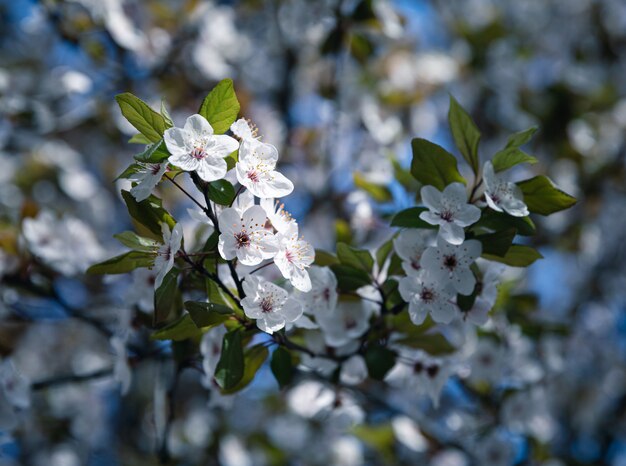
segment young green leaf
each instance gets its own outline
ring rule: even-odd
[[[486,259],[502,263],[516,267],[525,267],[529,266],[537,260],[544,257],[535,249],[529,246],[513,244],[506,253],[504,257],[490,254],[483,254],[482,257]]]
[[[479,169],[479,162],[478,147],[481,135],[477,127],[470,116],[461,106],[451,94],[450,96],[450,104],[448,116],[449,123],[452,135],[456,145],[461,153],[472,169],[475,175]]]
[[[142,152],[134,155],[134,159],[139,162],[153,163],[157,163],[161,162],[169,157],[170,155],[162,139],[156,142],[150,145]]]
[[[270,365],[272,372],[280,387],[283,388],[291,383],[294,373],[294,368],[290,352],[282,347],[278,347],[272,354]]]
[[[236,386],[240,381],[244,374],[244,360],[241,335],[241,330],[234,330],[224,335],[221,355],[215,370],[215,379],[218,384],[223,390],[227,390]],[[195,329],[198,328],[191,322]]]
[[[165,119],[158,113],[152,109],[143,101],[130,93],[118,94],[115,98],[125,118],[142,134],[151,142],[156,142],[162,139],[166,126]]]
[[[166,129],[169,128],[173,127],[174,125],[173,121],[165,105],[165,101],[161,99],[161,102],[160,113],[163,118],[165,122]]]
[[[526,163],[533,164],[537,163],[537,159],[534,157],[525,153],[517,147],[509,147],[498,152],[493,156],[492,162],[495,172],[499,172],[505,170],[522,163]]]
[[[131,231],[125,231],[116,235],[112,236],[115,238],[122,244],[126,246],[131,249],[139,251],[148,252],[152,252],[159,247],[159,243],[153,239],[142,237]]]
[[[138,268],[152,266],[156,255],[138,251],[130,251],[123,254],[93,265],[87,269],[86,274],[118,274],[127,273]]]
[[[424,139],[417,138],[412,140],[412,145],[413,157],[411,165],[411,173],[418,181],[424,185],[431,185],[442,191],[448,185],[453,182],[459,182],[466,184],[465,179],[460,174],[457,167],[457,161],[455,157],[440,146]]]
[[[433,229],[437,229],[438,225],[433,225],[426,222],[419,217],[422,212],[428,211],[428,209],[424,207],[411,207],[395,214],[391,221],[390,225],[394,227],[412,228]]]
[[[387,202],[392,201],[393,197],[389,189],[385,186],[374,183],[367,181],[360,173],[356,172],[353,174],[353,178],[355,186],[362,189],[368,193],[376,202]]]
[[[531,212],[543,215],[548,215],[568,208],[574,205],[577,201],[574,197],[555,187],[548,177],[542,176],[536,176],[536,177],[517,183],[524,195],[524,201]]]
[[[140,202],[136,201],[130,192],[122,190],[121,194],[127,206],[130,215],[134,220],[147,229],[146,233],[152,237],[161,241],[162,235],[161,223],[167,223],[172,230],[176,223],[172,217],[162,206],[162,201],[156,197],[152,195],[147,199]]]
[[[146,138],[143,134],[139,133],[134,135],[128,140],[128,143],[133,144],[139,144],[146,145],[151,143],[151,141]]]
[[[233,312],[231,309],[226,306],[212,303],[202,302],[186,301],[184,305],[195,325],[199,328],[213,327],[222,323],[229,319]]]
[[[383,380],[385,376],[395,364],[397,354],[393,351],[387,348],[377,345],[373,345],[368,348],[365,354],[365,360],[369,375],[374,379],[379,380]]]
[[[156,331],[151,335],[151,339],[158,340],[169,340],[180,341],[199,336],[201,332],[195,325],[188,314],[185,314],[166,326]]]
[[[343,291],[353,291],[365,285],[372,284],[368,273],[362,270],[340,264],[330,265],[330,267],[337,279],[339,288]]]
[[[235,93],[232,79],[224,79],[206,96],[199,110],[199,114],[206,118],[213,128],[215,134],[223,134],[228,130],[239,114],[240,106]]]
[[[178,299],[180,299],[180,293],[178,289],[178,279],[179,269],[173,268],[166,274],[160,287],[155,291],[154,298],[154,322],[159,323],[167,320]]]
[[[356,249],[351,247],[344,243],[337,243],[337,256],[342,265],[365,271],[369,273],[373,267],[374,261],[369,251]]]
[[[480,241],[482,245],[482,253],[504,257],[511,246],[517,231],[514,229],[509,229],[500,231],[476,236],[475,239]]]
[[[269,353],[267,347],[262,344],[251,347],[245,352],[244,359],[244,370],[241,378],[237,383],[230,387],[223,387],[222,394],[231,394],[239,391],[251,383],[256,374],[267,358]]]
[[[235,197],[235,191],[233,185],[225,179],[214,181],[207,184],[207,195],[209,199],[216,203],[220,205],[229,206],[233,201]]]
[[[319,249],[315,249],[315,259],[314,264],[320,266],[329,266],[335,264],[339,264],[339,261],[335,255],[329,252]]]
[[[376,252],[376,262],[380,270],[389,256],[393,251],[393,237],[380,246]]]
[[[529,129],[515,133],[509,137],[505,148],[517,148],[529,142],[534,135],[538,129],[537,127],[531,127]]]
[[[480,220],[472,226],[472,230],[483,228],[497,231],[512,228],[516,229],[518,234],[524,236],[533,236],[536,232],[536,228],[530,217],[514,217],[505,213],[495,211],[491,209],[483,209]]]

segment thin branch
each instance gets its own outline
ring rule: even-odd
[[[182,253],[180,257],[193,267],[196,271],[210,279],[214,281],[241,309],[242,307],[240,301],[225,285],[222,281],[217,274],[213,274],[207,270],[202,266],[193,261],[185,252],[181,250]]]
[[[178,183],[172,178],[165,174],[164,176],[170,181],[182,192],[199,207],[206,213],[208,212],[208,209],[205,207],[190,194]]]
[[[272,264],[274,262],[270,261],[256,268],[249,273],[250,275],[255,273],[260,270]]]
[[[107,368],[85,374],[73,374],[54,377],[49,379],[45,379],[31,384],[31,390],[39,390],[55,386],[71,383],[76,383],[88,381],[110,376],[113,375],[113,368]]]

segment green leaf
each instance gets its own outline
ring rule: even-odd
[[[380,270],[389,256],[393,250],[393,237],[379,247],[376,253],[376,262],[378,266],[379,270]]]
[[[202,302],[186,301],[184,304],[185,309],[188,311],[193,321],[198,328],[213,327],[218,325],[228,320],[233,313],[231,309],[224,305],[212,303]]]
[[[126,246],[131,249],[146,252],[151,252],[159,248],[159,243],[152,239],[140,236],[135,233],[131,231],[125,231],[116,235],[112,236],[115,238],[122,244]]]
[[[483,209],[480,220],[472,226],[472,230],[480,228],[485,228],[497,231],[511,228],[515,228],[518,234],[525,236],[533,236],[536,232],[536,228],[530,217],[514,217],[502,212],[497,212],[491,209]]]
[[[412,145],[413,157],[411,165],[411,172],[414,177],[424,185],[431,185],[442,191],[449,183],[460,182],[466,184],[465,180],[460,174],[457,167],[457,161],[455,157],[440,146],[424,139],[417,138],[412,140]]]
[[[138,268],[153,266],[155,255],[144,252],[136,251],[130,251],[128,252],[91,266],[86,271],[87,274],[118,274],[127,273]]]
[[[410,171],[401,166],[401,164],[393,157],[391,161],[393,166],[395,179],[400,183],[407,192],[417,192],[419,188],[419,184],[416,180],[411,174]]]
[[[166,126],[163,116],[153,110],[144,102],[129,92],[128,93],[118,94],[115,98],[119,106],[124,117],[142,134],[151,142],[156,142],[162,139]]]
[[[225,179],[214,181],[207,184],[207,194],[208,198],[219,205],[230,206],[235,198],[235,191],[233,185]]]
[[[499,172],[510,168],[516,165],[523,163],[535,164],[538,160],[536,158],[527,154],[518,148],[516,147],[509,147],[498,152],[493,156],[492,162],[495,172]]]
[[[179,270],[173,267],[165,276],[161,285],[155,292],[154,297],[154,320],[156,324],[167,320],[176,302],[180,297],[180,293],[178,289],[178,278]]]
[[[359,173],[355,172],[353,175],[354,182],[356,187],[360,188],[367,192],[376,202],[390,202],[393,198],[392,194],[389,189],[385,186],[373,183],[368,181]]]
[[[168,340],[181,341],[201,335],[200,331],[193,322],[188,314],[185,314],[166,326],[156,331],[151,335],[151,339],[158,340]]]
[[[448,119],[452,135],[456,145],[461,153],[476,175],[478,173],[479,165],[478,147],[481,135],[477,127],[470,116],[461,106],[451,94],[450,97],[450,103]]]
[[[205,98],[199,110],[199,114],[206,118],[214,129],[215,134],[223,134],[228,130],[239,114],[240,106],[235,93],[232,79],[226,79],[219,82],[216,86]]]
[[[270,365],[272,372],[280,387],[283,388],[291,383],[294,373],[294,368],[290,352],[282,347],[278,347],[272,354]]]
[[[529,142],[534,135],[538,129],[537,127],[531,127],[529,129],[515,133],[509,137],[505,148],[512,148],[512,147],[516,148],[521,146]]]
[[[134,159],[139,162],[156,163],[162,162],[163,160],[167,159],[170,155],[163,141],[164,140],[160,140],[150,145],[142,152],[134,155]]]
[[[422,212],[428,211],[428,209],[424,207],[412,207],[398,212],[392,219],[390,225],[393,227],[412,228],[433,229],[437,229],[438,225],[432,225],[426,222],[419,217]]]
[[[574,197],[555,187],[549,178],[542,176],[536,176],[536,177],[517,183],[524,195],[524,201],[530,211],[542,215],[549,215],[556,212],[564,210],[574,205],[577,201]]]
[[[371,272],[373,267],[374,261],[369,251],[356,249],[351,247],[344,243],[337,243],[337,256],[339,260],[343,265],[368,272]]]
[[[172,119],[165,105],[165,102],[162,98],[161,102],[160,113],[164,120],[166,128],[170,128],[175,126]]]
[[[475,286],[474,290],[468,295],[457,294],[457,304],[461,311],[467,312],[473,308],[476,298],[478,295],[478,286]]]
[[[495,255],[483,254],[483,258],[494,261],[517,267],[527,267],[539,259],[544,257],[535,249],[529,246],[513,244],[509,249],[504,257],[500,257]]]
[[[396,454],[394,448],[396,440],[393,428],[390,422],[378,425],[359,424],[351,429],[354,435],[367,445],[370,449],[376,452],[380,455],[381,459],[377,464],[396,464]]]
[[[479,235],[473,238],[480,241],[482,245],[482,253],[485,254],[494,255],[504,257],[511,246],[516,234],[516,229],[509,229],[487,234]]]
[[[161,223],[167,223],[172,230],[176,223],[172,217],[162,206],[162,201],[156,197],[152,195],[147,199],[140,202],[136,201],[129,191],[122,190],[121,194],[127,206],[130,215],[134,220],[147,229],[147,234],[151,233],[152,237],[162,242],[162,234]]]
[[[423,350],[431,355],[440,355],[452,353],[456,350],[443,335],[436,333],[424,334],[417,337],[412,336],[399,339],[396,343]]]
[[[151,143],[151,141],[146,138],[143,134],[139,133],[134,135],[128,140],[128,143],[133,144],[139,144],[146,145]]]
[[[363,286],[370,284],[371,281],[369,275],[365,271],[351,267],[339,264],[329,266],[337,278],[339,290],[348,291],[353,291]]]
[[[375,345],[368,348],[365,354],[365,360],[368,370],[369,375],[374,379],[379,380],[383,380],[388,371],[394,366],[397,354],[391,350],[381,346]]]
[[[215,372],[215,379],[218,384],[223,390],[227,390],[236,386],[240,381],[244,374],[244,359],[242,346],[241,333],[238,329],[224,335],[222,350]],[[191,324],[196,328],[194,323]]]
[[[320,266],[331,266],[329,265],[339,264],[339,261],[335,255],[329,252],[319,249],[315,249],[315,259],[314,264]]]
[[[121,174],[116,177],[114,181],[117,181],[121,179],[127,179],[129,178],[140,170],[142,168],[136,163],[131,163]]]
[[[231,394],[239,391],[251,383],[258,371],[268,357],[269,352],[266,346],[262,344],[254,346],[246,351],[244,357],[244,369],[243,374],[239,381],[236,384],[229,388],[224,388],[222,391],[223,394]]]

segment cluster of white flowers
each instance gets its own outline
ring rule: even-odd
[[[463,184],[455,182],[448,185],[442,192],[432,186],[424,186],[421,190],[421,198],[428,210],[421,213],[420,218],[428,223],[439,227],[435,244],[430,236],[422,230],[410,229],[402,231],[394,240],[395,251],[402,260],[402,266],[407,276],[400,279],[399,290],[403,299],[409,303],[409,313],[412,321],[417,325],[422,324],[429,313],[436,323],[450,323],[456,316],[462,316],[464,320],[480,325],[487,321],[487,314],[495,302],[497,294],[496,287],[501,268],[492,267],[483,273],[477,287],[477,279],[472,267],[483,251],[481,243],[474,239],[465,240],[464,228],[475,224],[482,214],[478,207],[468,202],[467,190]],[[516,216],[528,216],[528,210],[523,201],[523,196],[519,187],[496,176],[491,162],[487,162],[484,167],[485,197],[490,208]],[[462,313],[456,304],[456,295],[471,295],[476,290],[477,294],[472,308]]]
[[[34,256],[56,271],[67,276],[71,276],[82,273],[92,264],[102,258],[104,252],[100,246],[96,237],[90,227],[80,220],[69,215],[59,219],[51,212],[46,210],[40,212],[36,217],[24,219],[22,225],[22,233],[25,245]]]
[[[225,260],[236,260],[243,266],[256,266],[267,260],[273,261],[283,275],[295,289],[304,292],[311,290],[311,281],[308,270],[314,259],[314,248],[299,237],[298,224],[275,199],[292,193],[293,183],[275,169],[278,159],[278,151],[273,145],[260,141],[254,128],[244,119],[240,119],[231,125],[231,131],[240,141],[228,135],[215,135],[210,123],[201,115],[191,115],[182,128],[173,127],[165,131],[164,142],[171,156],[162,164],[146,164],[132,179],[138,183],[130,190],[137,200],[145,199],[171,165],[185,171],[194,171],[206,183],[228,177],[226,157],[238,150],[238,159],[233,171],[242,188],[231,206],[225,208],[217,205],[208,206],[216,212],[218,226],[213,224],[207,217],[202,221],[220,229],[218,251]],[[273,333],[302,316],[302,310],[296,301],[289,297],[288,291],[268,281],[254,277],[251,272],[244,280],[243,285],[246,297],[242,302],[246,316],[257,320],[258,327],[268,333]],[[172,268],[174,256],[180,247],[182,234],[177,225],[171,233],[164,226],[164,240],[155,260],[155,267],[158,271],[155,287],[160,285],[165,274]],[[201,217],[193,211],[194,218]]]

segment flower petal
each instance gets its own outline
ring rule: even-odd
[[[198,137],[204,137],[213,135],[214,131],[212,127],[208,121],[202,116],[198,114],[194,114],[187,118],[186,122],[184,126],[184,130],[191,135]]]

